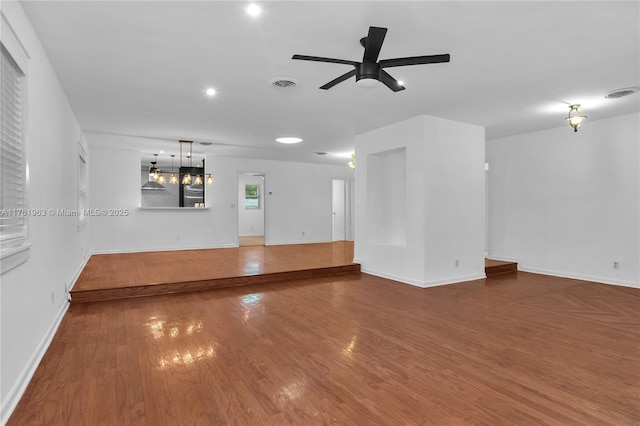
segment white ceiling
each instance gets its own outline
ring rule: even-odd
[[[487,139],[563,126],[572,132],[564,120],[570,103],[583,103],[582,111],[592,120],[640,111],[638,93],[618,100],[604,100],[606,91],[640,85],[640,3],[604,1],[469,2],[443,1],[262,1],[263,14],[257,19],[246,15],[244,1],[137,1],[21,1],[43,45],[84,131],[138,136],[135,148],[148,152],[176,149],[178,138],[213,143],[210,147],[194,144],[195,153],[343,164],[348,161],[331,155],[320,157],[313,152],[348,153],[353,150],[354,136],[382,126],[424,114],[485,126]],[[389,73],[405,82],[407,90],[395,93],[383,86],[368,90],[357,87],[352,78],[327,91],[317,88],[351,69],[346,65],[290,60],[293,53],[361,61],[363,50],[358,40],[366,34],[370,25],[389,28],[379,59],[450,53],[451,63],[389,68]],[[284,90],[271,87],[268,80],[285,76],[299,81],[297,88]],[[277,144],[275,137],[294,134],[306,140],[296,145]],[[203,94],[208,86],[218,91],[212,99]],[[166,140],[164,147],[148,137]],[[588,120],[580,131],[588,132]]]

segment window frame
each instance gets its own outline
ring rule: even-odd
[[[244,208],[247,210],[257,210],[262,208],[261,197],[261,185],[257,184],[245,183],[244,188],[245,186],[244,193]],[[247,191],[248,187],[256,187],[256,195],[247,195]],[[249,200],[257,200],[257,205],[248,205],[247,202]]]
[[[28,100],[29,94],[28,75],[28,62],[30,58],[26,50],[4,15],[0,14],[3,28],[3,37],[0,43],[0,53],[3,57],[3,67],[5,61],[14,65],[15,70],[20,76],[20,132],[21,151],[19,168],[21,172],[19,178],[23,183],[21,188],[22,194],[21,206],[19,207],[24,213],[20,231],[12,234],[8,237],[3,238],[0,242],[0,274],[3,274],[28,260],[31,245],[29,241],[29,178],[27,152],[28,114]],[[3,214],[12,214],[11,207],[2,205],[3,208],[9,208]]]

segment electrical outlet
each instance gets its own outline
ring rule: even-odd
[[[613,261],[612,267],[614,268],[612,269],[620,269],[620,262],[618,261]]]
[[[455,260],[455,268],[458,268],[459,266],[459,260]]]
[[[302,233],[303,237],[305,234],[304,230]]]

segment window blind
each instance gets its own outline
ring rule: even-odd
[[[21,211],[26,208],[25,197],[25,169],[23,139],[25,97],[24,83],[24,75],[18,66],[2,45],[0,60],[0,81],[2,94],[0,104],[0,126],[1,130],[0,151],[0,248],[15,247],[26,241],[26,212]]]

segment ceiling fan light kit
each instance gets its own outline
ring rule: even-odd
[[[359,87],[370,88],[375,87],[381,82],[394,92],[405,90],[404,86],[388,73],[383,68],[449,62],[451,58],[449,54],[396,58],[377,61],[388,28],[376,27],[369,27],[368,35],[360,40],[360,44],[365,48],[362,62],[294,54],[291,59],[351,65],[355,68],[322,86],[319,89],[327,90],[340,83],[354,76]]]

